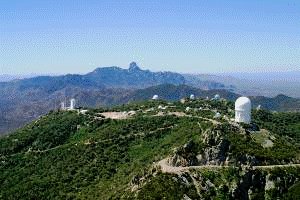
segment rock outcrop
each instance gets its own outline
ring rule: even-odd
[[[182,147],[175,149],[174,152],[173,156],[170,158],[169,158],[168,162],[170,166],[176,166],[174,167],[184,166],[182,167],[198,165],[197,152],[197,145],[192,141],[190,141]]]

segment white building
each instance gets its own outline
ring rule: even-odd
[[[221,99],[220,95],[218,94],[217,94],[210,100],[216,100],[217,101]]]
[[[261,105],[258,105],[256,108],[256,110],[261,110]]]
[[[190,97],[191,100],[195,100],[195,95],[193,94],[191,94]]]
[[[65,102],[61,102],[61,110],[65,111],[70,110],[75,110],[76,108],[76,100],[75,99],[71,99],[70,101],[70,105],[68,108]]]
[[[65,102],[61,102],[61,110],[66,110],[66,107]]]
[[[245,97],[240,97],[236,100],[235,105],[235,122],[241,122],[249,124],[251,121],[251,102],[249,98]]]
[[[154,95],[152,98],[152,100],[158,100],[159,98],[159,96],[158,95]]]
[[[217,94],[214,96],[214,100],[220,100],[220,96],[221,95]]]
[[[214,117],[214,118],[218,119],[222,117],[222,115],[218,112],[217,111]]]
[[[74,110],[76,105],[76,100],[75,99],[71,99],[70,102],[70,106],[69,110]]]

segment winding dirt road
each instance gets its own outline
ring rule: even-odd
[[[229,166],[211,165],[194,166],[184,167],[174,167],[169,165],[167,160],[168,160],[167,158],[158,162],[157,164],[161,169],[163,173],[165,173],[180,174],[186,172],[192,169],[218,169],[231,168],[235,166]],[[295,167],[300,167],[300,164],[288,164],[284,165],[277,165],[259,166],[253,166],[253,169],[272,169],[276,168]]]

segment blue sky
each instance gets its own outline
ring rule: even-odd
[[[134,60],[144,68],[154,70],[206,73],[239,71],[243,72],[300,70],[300,1],[276,0],[227,1],[203,0],[118,0],[42,0],[1,0],[0,5],[0,74],[83,73],[90,71],[97,67],[114,65],[125,67]]]

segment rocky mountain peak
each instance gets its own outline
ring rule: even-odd
[[[129,70],[128,68],[129,71],[134,71],[141,70],[137,64],[136,62],[131,62],[129,66]]]

